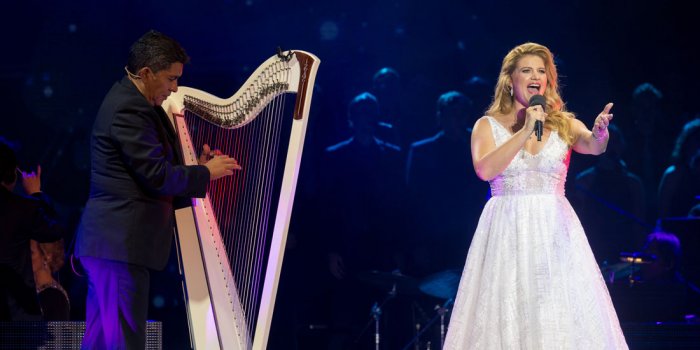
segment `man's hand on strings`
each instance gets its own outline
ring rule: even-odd
[[[222,177],[232,175],[234,170],[240,170],[241,166],[237,163],[236,159],[232,158],[227,155],[222,154],[222,152],[218,150],[212,151],[206,143],[203,147],[202,153],[199,158],[199,163],[207,167],[210,173],[210,181],[218,179]]]
[[[210,160],[214,157],[218,155],[223,155],[223,154],[220,150],[216,149],[217,150],[211,150],[210,146],[208,144],[204,144],[202,148],[202,151],[199,157],[198,161],[199,165],[204,165]]]

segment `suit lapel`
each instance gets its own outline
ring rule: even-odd
[[[154,108],[158,116],[158,121],[162,130],[162,133],[166,136],[167,145],[171,151],[174,156],[173,158],[173,162],[178,165],[183,164],[183,159],[181,151],[179,147],[178,137],[166,113],[162,107],[158,106]]]

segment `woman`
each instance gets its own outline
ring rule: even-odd
[[[581,153],[598,155],[604,152],[609,138],[607,127],[612,117],[612,103],[608,103],[596,119],[591,132],[565,108],[558,90],[557,74],[552,54],[546,47],[531,42],[513,48],[504,59],[493,101],[485,116],[477,121],[473,130],[471,146],[474,167],[478,176],[491,184],[492,197],[485,206],[472,242],[459,288],[444,349],[627,349],[610,297],[579,220],[564,195],[564,186],[571,150]],[[542,94],[546,100],[546,107],[539,105],[529,106],[530,98]],[[544,123],[542,140],[538,141],[533,132],[537,120]]]

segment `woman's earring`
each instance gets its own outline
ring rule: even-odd
[[[513,95],[513,87],[511,86],[509,86],[509,93],[512,98]]]

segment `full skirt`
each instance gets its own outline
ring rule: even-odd
[[[470,248],[453,309],[444,348],[458,350],[473,349],[628,349],[607,289],[580,222],[566,198],[560,195],[509,195],[492,197],[484,208]]]

